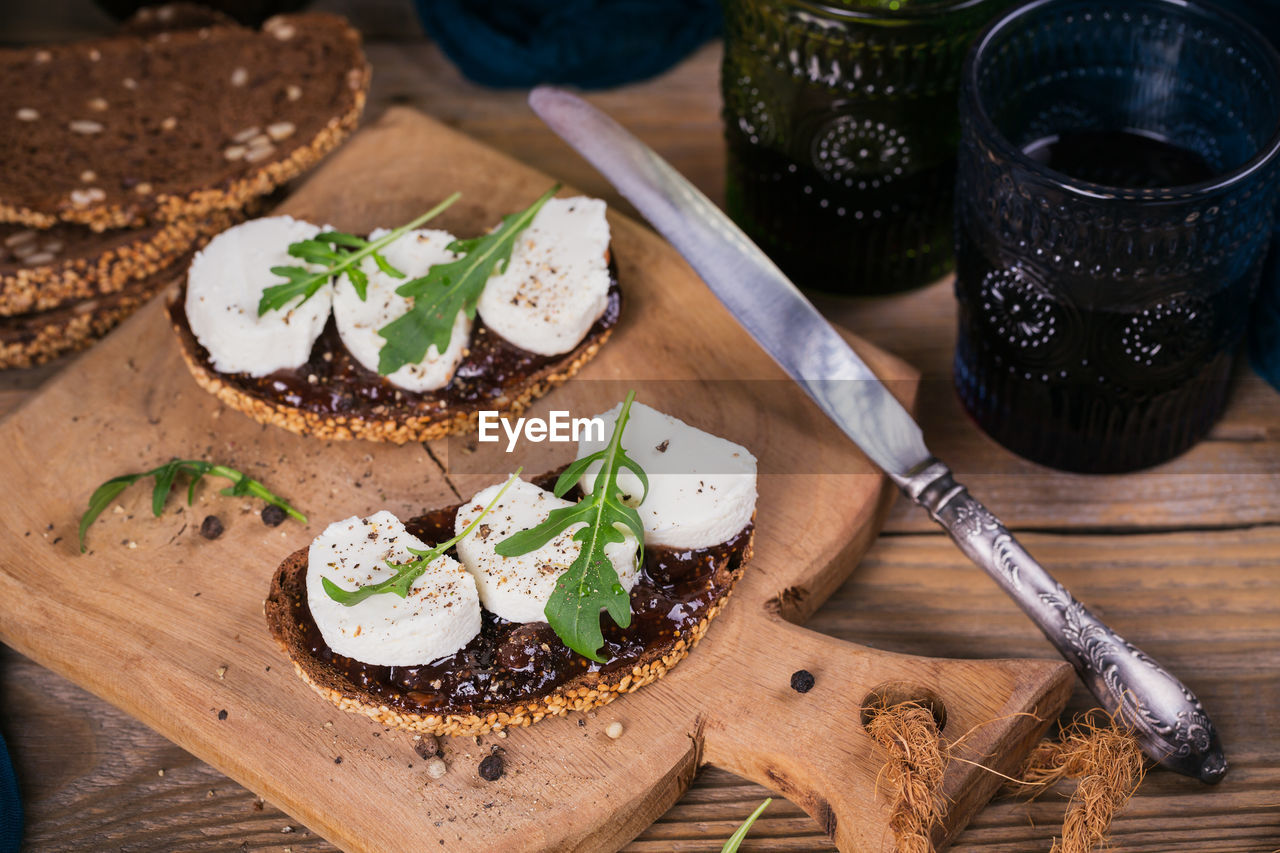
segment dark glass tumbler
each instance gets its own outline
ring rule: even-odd
[[[956,212],[958,331],[954,378],[963,405],[987,433],[1015,453],[1049,466],[1082,472],[1119,472],[1151,466],[1184,451],[1207,433],[1225,406],[1231,368],[1249,313],[1272,226],[1280,132],[1280,56],[1245,23],[1211,7],[1181,0],[1038,0],[1005,13],[976,43],[963,70]]]
[[[951,219],[958,134],[956,96],[963,57],[976,34],[1009,0],[725,0],[725,49],[722,76],[727,157],[726,208],[739,225],[799,286],[844,295],[877,294],[903,290],[935,280],[950,271],[952,259]]]

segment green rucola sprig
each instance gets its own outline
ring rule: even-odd
[[[737,853],[743,841],[754,823],[771,803],[773,798],[767,798],[738,828],[723,845],[721,853]]]
[[[366,298],[368,279],[360,263],[369,256],[383,272],[395,278],[404,278],[405,274],[392,266],[381,253],[382,249],[441,213],[461,197],[461,193],[455,192],[439,204],[410,222],[373,241],[343,232],[323,232],[310,239],[292,243],[287,252],[312,266],[277,266],[271,268],[271,272],[284,278],[285,282],[265,288],[259,302],[258,315],[284,308],[300,296],[299,305],[311,298],[325,284],[340,274],[346,273],[361,300]]]
[[[636,393],[630,390],[622,404],[608,444],[601,450],[575,461],[562,472],[553,490],[557,497],[563,497],[593,463],[602,463],[591,491],[575,505],[556,509],[539,525],[506,538],[495,547],[498,556],[518,556],[540,548],[573,524],[586,523],[571,537],[581,545],[577,558],[560,577],[544,612],[551,627],[566,645],[588,659],[604,662],[597,654],[604,641],[600,623],[600,611],[604,608],[621,628],[629,626],[631,619],[630,599],[605,551],[606,545],[625,541],[624,529],[629,530],[641,544],[638,559],[642,559],[644,533],[638,510],[623,502],[623,493],[616,480],[623,469],[633,471],[643,488],[640,503],[648,491],[648,477],[638,463],[629,457],[620,443]]]
[[[232,485],[221,490],[221,494],[231,496],[253,496],[279,508],[295,519],[305,524],[307,520],[305,516],[269,490],[261,483],[232,468],[201,460],[174,460],[149,471],[115,477],[101,484],[90,497],[88,508],[81,518],[79,526],[80,549],[82,553],[87,549],[85,542],[87,530],[92,523],[116,497],[131,485],[147,477],[155,477],[152,499],[153,514],[158,518],[161,514],[178,474],[186,474],[191,478],[188,487],[188,504],[193,504],[195,487],[205,475],[212,475],[230,480]]]
[[[477,304],[490,276],[504,270],[518,237],[532,222],[541,208],[560,189],[557,183],[524,210],[504,217],[500,225],[489,233],[475,238],[456,240],[447,248],[462,257],[450,262],[433,265],[425,275],[400,285],[395,292],[414,301],[411,309],[378,331],[386,341],[380,351],[378,372],[386,376],[406,365],[421,362],[433,344],[440,354],[447,350],[459,311],[465,311],[470,319],[475,317]]]

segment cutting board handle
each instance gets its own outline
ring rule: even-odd
[[[1058,660],[954,660],[901,655],[870,649],[792,625],[775,615],[728,609],[725,641],[715,644],[719,672],[730,683],[719,694],[736,697],[735,701],[704,710],[699,720],[705,760],[781,793],[814,817],[842,851],[891,851],[894,844],[886,829],[891,805],[879,779],[887,757],[863,727],[864,706],[877,700],[921,699],[931,703],[956,756],[1008,774],[1062,710],[1075,679],[1069,666]],[[952,760],[944,777],[943,792],[948,800],[947,818],[935,833],[935,843],[942,846],[991,796],[1002,781],[999,776],[967,762]],[[803,668],[814,676],[814,686],[804,694],[791,687],[792,674]]]

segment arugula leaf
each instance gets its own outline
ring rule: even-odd
[[[88,528],[115,498],[131,485],[147,477],[154,477],[155,481],[152,498],[152,510],[155,517],[160,517],[178,474],[185,474],[191,478],[188,488],[188,503],[193,504],[196,485],[205,476],[209,474],[230,480],[232,485],[221,490],[221,494],[232,496],[252,495],[285,511],[288,515],[305,524],[307,520],[305,516],[266,488],[263,484],[234,469],[206,461],[173,459],[169,462],[149,471],[115,477],[101,484],[90,497],[88,508],[81,518],[78,529],[81,554],[87,550],[85,541]]]
[[[643,559],[644,528],[636,509],[624,503],[616,478],[623,469],[634,472],[643,486],[640,503],[648,491],[648,479],[641,467],[627,455],[620,442],[636,392],[629,391],[622,405],[609,442],[604,449],[574,462],[559,476],[553,492],[561,498],[593,463],[602,463],[591,492],[573,506],[553,510],[541,524],[503,539],[494,549],[501,556],[519,556],[541,547],[572,525],[586,523],[571,537],[581,545],[579,555],[559,579],[544,612],[551,627],[567,646],[590,660],[605,662],[597,653],[604,641],[600,624],[600,609],[605,609],[620,627],[628,627],[631,620],[630,599],[604,549],[607,544],[626,541],[620,525],[630,531],[640,543],[639,559]]]
[[[754,823],[771,803],[773,798],[767,798],[738,828],[722,847],[721,853],[736,853]]]
[[[380,251],[407,233],[433,218],[457,201],[461,194],[455,192],[435,207],[408,223],[373,241],[342,232],[323,232],[310,239],[297,242],[288,246],[288,253],[319,269],[315,270],[301,266],[275,266],[270,271],[286,279],[283,283],[264,288],[258,307],[259,317],[271,310],[281,310],[301,295],[295,307],[308,300],[330,279],[345,271],[362,302],[367,296],[368,275],[361,268],[361,261],[370,256],[383,272],[396,278],[405,278],[404,274],[389,263]]]
[[[396,570],[396,574],[378,583],[360,587],[354,590],[346,590],[324,577],[321,578],[323,588],[331,599],[346,606],[352,606],[375,594],[394,593],[403,599],[407,597],[413,584],[429,565],[473,531],[490,509],[498,503],[506,491],[522,472],[524,468],[518,468],[489,504],[481,512],[460,534],[445,542],[426,550],[408,549],[417,559],[401,564],[387,563],[388,567]]]
[[[456,260],[432,266],[425,275],[400,285],[396,293],[413,299],[413,308],[378,331],[386,341],[380,352],[378,372],[385,376],[408,364],[417,364],[425,357],[430,346],[435,345],[438,353],[444,353],[448,347],[458,312],[464,310],[469,318],[475,317],[477,303],[490,276],[505,269],[518,236],[532,221],[544,204],[557,193],[561,186],[557,183],[525,210],[504,217],[500,225],[488,234],[476,238],[456,240],[447,248],[462,256]]]

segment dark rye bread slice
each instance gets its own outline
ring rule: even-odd
[[[0,89],[0,220],[46,228],[61,220],[86,224],[98,230],[205,216],[213,210],[237,209],[311,167],[354,128],[364,105],[370,75],[357,32],[338,16],[317,13],[273,17],[258,31],[238,26],[217,26],[139,36],[126,34],[98,40],[36,48],[0,50],[0,75],[8,84]]]
[[[170,266],[142,279],[130,281],[123,288],[112,293],[88,298],[53,310],[0,318],[0,369],[32,366],[46,362],[58,356],[87,347],[177,279],[186,265],[189,256],[183,256]]]
[[[82,225],[62,223],[41,231],[24,225],[0,224],[0,317],[50,310],[74,300],[113,293],[125,287],[130,282],[146,278],[166,269],[211,237],[245,218],[240,211],[216,211],[201,219],[185,219],[138,228],[96,232]]]
[[[362,714],[382,724],[424,733],[470,736],[507,728],[528,726],[545,718],[598,707],[661,678],[699,642],[731,593],[753,552],[754,520],[731,540],[711,548],[683,552],[646,545],[644,565],[632,594],[632,627],[622,630],[605,615],[602,619],[605,665],[594,664],[567,649],[546,623],[509,624],[484,611],[482,632],[454,656],[419,667],[383,667],[362,664],[329,651],[312,618],[306,596],[307,548],[292,553],[276,571],[263,609],[269,629],[304,681],[344,711]],[[451,506],[408,521],[407,529],[430,544],[453,536],[453,520],[459,506]],[[535,481],[548,488],[556,477],[548,475]]]
[[[265,424],[272,424],[296,433],[327,439],[360,439],[397,443],[427,441],[476,429],[480,410],[497,411],[512,418],[520,415],[530,404],[573,376],[600,351],[619,320],[622,299],[614,266],[610,264],[610,287],[606,309],[575,348],[561,356],[539,356],[514,346],[491,331],[477,315],[467,350],[451,382],[439,391],[417,393],[400,389],[358,363],[344,347],[331,316],[305,364],[257,378],[242,374],[223,374],[213,368],[208,353],[196,339],[185,316],[185,286],[170,305],[170,315],[185,360],[197,383],[227,405]]]

